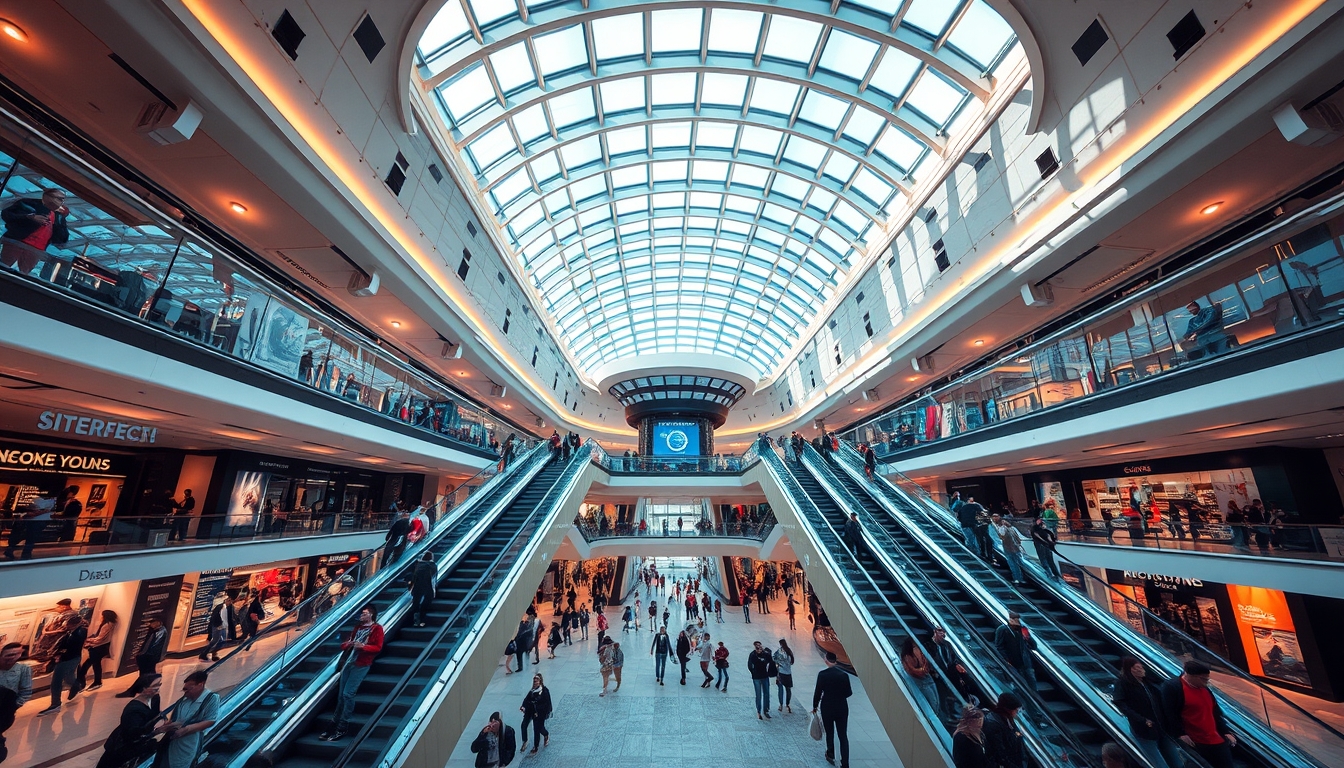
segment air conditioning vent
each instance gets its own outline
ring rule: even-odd
[[[1192,9],[1167,33],[1167,37],[1174,50],[1174,59],[1178,60],[1201,40],[1207,32]]]
[[[1110,38],[1098,19],[1094,20],[1071,47],[1081,66],[1086,66],[1088,63]]]
[[[1060,166],[1059,162],[1052,148],[1047,148],[1042,154],[1037,157],[1035,161],[1040,175],[1042,179],[1046,179],[1057,170]]]
[[[366,15],[353,34],[355,40],[370,63],[372,63],[376,57],[385,46],[385,42],[379,30],[370,15]]]
[[[297,60],[298,48],[302,41],[306,37],[306,33],[301,29],[288,10],[284,10],[272,29],[272,35],[284,52],[293,60]]]

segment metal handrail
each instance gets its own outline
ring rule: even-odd
[[[1134,632],[1114,617],[1098,608],[1082,611],[1093,625],[1122,645],[1135,651],[1135,644],[1149,652],[1139,654],[1148,663],[1171,675],[1181,675],[1181,666],[1168,650],[1158,645],[1150,638]],[[1236,667],[1180,629],[1173,626],[1146,608],[1106,584],[1110,591],[1119,594],[1141,611],[1146,618],[1155,621],[1209,658],[1219,660],[1234,677],[1273,697],[1305,718],[1343,740],[1344,735],[1269,686]],[[1261,734],[1255,740],[1265,745],[1266,756],[1282,757],[1280,750],[1293,751],[1300,764],[1319,766],[1315,758],[1295,743],[1281,738],[1270,728],[1243,709],[1239,702],[1222,693],[1215,693],[1222,699],[1230,719],[1239,726],[1242,733]],[[943,507],[916,483],[899,472],[895,472],[904,483],[899,488],[887,478],[879,476],[874,479],[885,492],[917,496],[924,508],[914,505],[917,511],[955,537],[956,523],[950,511]],[[1081,608],[1080,601],[1047,578],[1038,578],[1038,582],[1076,607]],[[849,464],[862,463],[852,446],[842,442],[842,453]],[[1105,583],[1085,568],[1057,554],[1094,580]],[[1264,734],[1275,734],[1271,744],[1264,739]]]

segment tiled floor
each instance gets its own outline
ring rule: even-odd
[[[543,651],[539,668],[526,661],[522,674],[506,675],[501,664],[476,710],[471,726],[453,751],[447,768],[470,768],[475,762],[469,745],[494,710],[522,736],[520,705],[530,685],[534,669],[539,669],[551,690],[555,714],[547,723],[551,744],[532,757],[525,752],[513,763],[526,768],[596,766],[702,768],[707,765],[740,765],[773,768],[825,767],[824,744],[808,736],[808,714],[816,674],[825,666],[812,640],[805,614],[799,613],[797,631],[790,631],[781,600],[770,615],[758,615],[753,607],[751,624],[745,624],[740,608],[724,609],[724,624],[715,624],[712,616],[706,625],[714,642],[725,640],[731,652],[730,693],[698,687],[703,678],[695,658],[688,666],[688,685],[679,685],[679,666],[670,658],[664,687],[654,682],[654,658],[648,654],[653,636],[644,622],[640,633],[621,633],[621,607],[609,607],[605,613],[626,655],[621,691],[600,698],[601,682],[596,655],[596,631],[590,627],[590,639],[559,648],[554,661]],[[755,639],[773,648],[783,636],[796,652],[793,714],[780,714],[772,685],[772,720],[762,722],[755,717],[754,692],[745,662]],[[888,768],[901,764],[858,679],[853,679],[854,694],[850,701],[851,765],[855,768]],[[674,610],[668,629],[681,623],[683,615]],[[550,604],[542,607],[542,618],[549,626]],[[640,589],[640,597],[647,608],[648,599]]]

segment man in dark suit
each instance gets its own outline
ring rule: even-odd
[[[816,714],[819,709],[826,735],[826,759],[828,763],[835,764],[835,736],[838,731],[840,745],[840,768],[849,768],[849,744],[847,736],[848,705],[846,700],[853,694],[848,674],[836,666],[838,657],[832,652],[827,652],[825,659],[827,667],[818,673],[814,691],[812,712]]]
[[[394,564],[402,555],[407,543],[407,537],[410,531],[409,511],[400,508],[386,535],[386,541],[383,553],[383,566]]]

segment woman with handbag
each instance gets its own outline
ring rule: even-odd
[[[97,764],[97,768],[122,768],[126,766],[137,766],[156,751],[157,743],[153,737],[162,728],[155,728],[160,709],[159,700],[161,677],[157,674],[147,674],[141,678],[142,688],[124,708],[118,725],[109,736],[104,745],[104,753]]]
[[[84,646],[88,653],[88,658],[79,666],[76,677],[76,686],[82,690],[94,691],[102,687],[102,660],[110,656],[112,636],[118,623],[118,616],[114,611],[104,610],[101,614],[101,622],[98,629],[86,639]],[[94,671],[94,683],[86,688],[84,684],[89,668]]]
[[[534,745],[530,754],[536,754],[540,745],[549,746],[549,733],[545,726],[545,722],[552,714],[552,705],[550,691],[545,685],[541,674],[535,674],[532,687],[527,694],[519,710],[523,713],[522,729],[522,743],[526,745],[529,723],[534,724]]]

